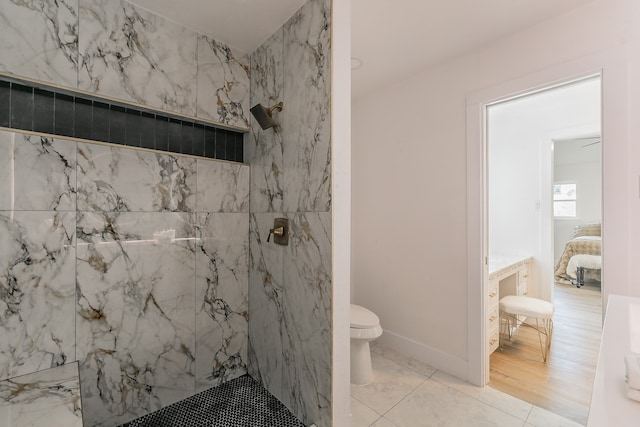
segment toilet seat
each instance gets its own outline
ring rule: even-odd
[[[366,329],[379,327],[380,323],[379,317],[374,313],[364,307],[353,304],[351,304],[351,314],[350,318],[351,328],[362,329]]]
[[[382,326],[378,325],[372,328],[350,328],[350,339],[357,339],[361,340],[372,341],[378,338],[382,335],[383,331]]]

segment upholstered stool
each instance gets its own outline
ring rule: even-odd
[[[512,295],[501,298],[499,303],[501,318],[501,325],[507,326],[509,339],[512,340],[512,331],[516,327],[520,325],[525,325],[537,330],[544,363],[546,363],[548,351],[550,347],[553,329],[553,321],[554,307],[552,303],[540,299],[523,296],[514,296]],[[536,325],[529,324],[519,318],[519,316],[536,319]],[[511,325],[511,320],[515,320],[515,325],[513,329]],[[542,339],[542,334],[546,338],[543,346]]]

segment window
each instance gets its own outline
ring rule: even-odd
[[[558,184],[554,185],[553,203],[554,217],[576,218],[577,214],[577,185],[574,183],[567,183],[565,184]]]

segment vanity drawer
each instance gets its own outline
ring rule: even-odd
[[[489,330],[491,330],[499,328],[499,306],[494,306],[496,307],[490,307],[489,310],[488,320],[489,322],[487,326]]]
[[[517,288],[517,295],[526,296],[528,292],[529,267],[527,263],[526,265],[520,267],[518,273],[519,282]]]
[[[498,286],[499,286],[498,282],[490,282],[489,284],[488,295],[488,306],[491,310],[491,307],[499,305],[498,304],[499,299],[499,295]]]
[[[499,329],[497,328],[490,331],[488,341],[489,350],[489,354],[493,353],[498,347],[499,345]]]

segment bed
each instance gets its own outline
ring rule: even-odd
[[[601,260],[601,229],[600,224],[583,224],[576,226],[571,240],[566,243],[563,253],[555,267],[554,272],[555,280],[562,283],[572,283],[581,286],[585,280],[600,280]]]

